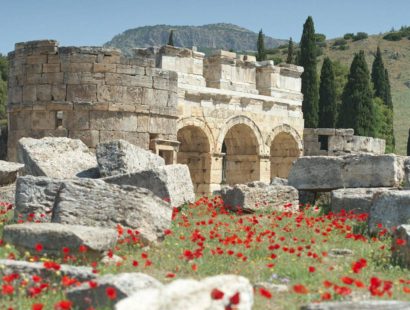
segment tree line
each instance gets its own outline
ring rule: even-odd
[[[324,58],[319,78],[317,70],[317,44],[318,36],[315,32],[313,19],[309,16],[304,25],[300,45],[300,51],[295,55],[294,44],[291,37],[288,46],[287,63],[299,65],[305,67],[302,76],[302,92],[304,96],[302,107],[306,128],[353,128],[356,135],[381,138],[386,140],[386,152],[394,152],[395,142],[393,128],[393,106],[388,72],[384,65],[380,48],[377,49],[374,61],[370,73],[365,57],[364,50],[355,55],[340,94],[337,92],[341,82],[334,72],[340,70],[340,64],[332,62],[328,56]],[[258,36],[257,47],[257,60],[266,60],[263,44],[263,33],[261,29]]]

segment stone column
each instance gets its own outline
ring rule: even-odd
[[[260,181],[269,183],[271,182],[270,171],[271,168],[270,157],[269,155],[260,155],[259,158],[260,172],[259,179]]]
[[[223,157],[226,155],[223,153],[213,153],[215,154],[211,154],[210,169],[211,167],[210,176],[210,184],[209,188],[211,193],[214,191],[218,191],[221,189],[222,175],[222,167]]]

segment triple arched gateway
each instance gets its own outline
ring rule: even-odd
[[[9,120],[8,158],[14,160],[17,156],[17,141],[22,137],[33,137],[56,136],[80,139],[91,149],[95,149],[98,144],[112,140],[123,139],[162,156],[168,165],[177,162],[187,164],[197,193],[210,193],[221,188],[221,184],[245,183],[256,180],[268,182],[275,176],[286,177],[293,160],[302,154],[303,116],[301,109],[302,100],[300,76],[304,68],[286,64],[275,66],[272,61],[257,62],[254,56],[242,55],[221,50],[208,57],[196,50],[166,46],[159,48],[137,49],[131,58],[114,49],[87,47],[59,47],[55,40],[27,42],[16,44],[15,51],[9,54],[8,116]]]

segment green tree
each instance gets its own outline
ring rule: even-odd
[[[348,80],[345,86],[342,97],[342,103],[338,120],[339,127],[344,128],[354,128],[356,135],[375,137],[377,129],[375,111],[373,101],[368,67],[365,58],[364,51],[360,51],[354,58],[351,65]]]
[[[167,45],[174,46],[173,34],[173,30],[171,30],[169,34],[169,36]]]
[[[289,64],[293,64],[294,60],[294,50],[293,41],[291,37],[288,44],[288,51],[286,63]]]
[[[410,128],[409,131],[407,143],[407,156],[410,156]]]
[[[393,133],[393,122],[391,121],[393,117],[393,111],[389,107],[385,105],[383,100],[378,97],[374,98],[375,118],[376,137],[386,140],[386,148],[385,153],[394,153],[395,147],[395,139]]]
[[[372,71],[371,76],[373,84],[375,97],[378,97],[385,101],[386,96],[387,86],[385,73],[385,69],[380,49],[378,46],[376,54],[372,67]]]
[[[386,89],[385,98],[383,98],[386,105],[393,109],[393,105],[391,93],[391,87],[390,83],[389,76],[387,69],[385,69],[385,75],[386,85]]]
[[[257,42],[257,53],[256,57],[258,61],[262,61],[266,60],[266,54],[264,40],[264,35],[261,28],[261,30],[259,32]]]
[[[322,67],[320,79],[319,96],[319,121],[318,128],[335,128],[336,124],[337,116],[337,101],[336,92],[335,75],[333,69],[333,65],[329,57],[325,57]]]
[[[1,54],[0,55],[0,120],[8,118],[7,117],[7,87],[8,67],[8,62],[6,57]]]
[[[309,16],[306,21],[303,28],[303,32],[300,45],[301,51],[299,60],[299,64],[304,67],[304,71],[302,74],[302,92],[304,96],[302,105],[302,109],[304,116],[306,128],[316,128],[318,125],[318,80],[316,68],[316,51],[315,32],[313,20],[311,16]]]

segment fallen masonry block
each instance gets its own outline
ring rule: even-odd
[[[328,156],[307,156],[298,158],[294,163],[290,171],[288,179],[289,185],[293,186],[299,190],[324,191],[328,191],[340,188],[390,187],[399,187],[404,178],[404,158],[400,156],[396,156],[392,154],[383,155],[359,154],[338,157]]]
[[[406,268],[410,268],[410,225],[400,225],[395,231],[393,235],[392,246],[392,261]]]
[[[23,170],[24,166],[23,164],[11,162],[0,160],[0,186],[9,184],[14,183],[19,173]]]
[[[47,177],[36,177],[29,175],[18,177],[16,184],[16,193],[15,200],[14,219],[15,221],[22,220],[24,221],[31,220],[42,222],[50,222],[56,196],[63,180],[59,179],[54,179]]]
[[[391,232],[400,225],[410,223],[410,190],[391,190],[389,191],[381,192],[374,195],[373,201],[370,209],[368,222],[369,233],[375,233],[379,232],[381,227]]]
[[[165,229],[170,229],[172,214],[172,209],[168,203],[157,197],[150,191],[144,188],[140,188],[129,186],[121,186],[107,183],[102,180],[84,179],[76,179],[61,183],[61,187],[57,195],[53,211],[52,222],[75,225],[111,228],[115,228],[120,225],[127,229],[138,230],[139,234],[138,236],[144,243],[153,242],[163,238]]]
[[[36,245],[41,243],[42,247],[40,254],[47,254],[55,256],[64,256],[62,248],[68,248],[71,254],[75,254],[79,252],[80,246],[86,246],[87,250],[87,255],[95,257],[101,256],[103,252],[113,248],[117,241],[117,232],[115,229],[101,228],[73,225],[66,225],[55,223],[27,223],[23,224],[5,225],[3,233],[3,238],[5,242],[12,244],[18,249],[24,251],[28,251],[32,253],[36,252]]]
[[[178,207],[186,203],[191,203],[195,201],[195,195],[193,186],[188,166],[180,164],[173,165],[168,165],[155,168],[148,170],[104,178],[104,180],[108,183],[120,185],[129,185],[137,187],[145,188],[153,192],[157,196],[164,200],[169,201],[172,207]]]
[[[108,307],[114,303],[119,301],[136,293],[140,290],[151,288],[161,288],[163,285],[156,279],[148,275],[141,273],[122,273],[114,275],[110,274],[99,277],[94,281],[96,285],[95,287],[90,287],[89,283],[85,283],[77,287],[70,289],[67,293],[67,298],[72,302],[75,309],[84,310],[92,308],[103,308]],[[107,290],[115,291],[115,297],[111,300],[107,295]]]
[[[399,301],[389,300],[360,300],[358,301],[350,301],[330,302],[314,303],[307,305],[301,307],[301,310],[355,310],[405,310],[410,309],[410,302]]]
[[[297,210],[299,206],[298,196],[298,192],[293,186],[275,185],[269,185],[265,183],[256,181],[246,184],[238,184],[231,187],[224,187],[221,191],[221,196],[225,206],[229,209],[235,211],[242,210],[245,212],[250,212],[268,210],[288,211]]]
[[[57,138],[53,137],[46,137],[41,139],[25,138],[20,139],[18,143],[18,157],[20,162],[25,164],[24,173],[35,176],[45,176],[55,178],[65,179],[77,177],[91,178],[95,178],[99,177],[96,158],[89,150],[87,146],[80,140],[61,137]]]
[[[344,189],[333,190],[331,193],[331,209],[333,213],[339,213],[343,210],[347,212],[347,213],[352,212],[355,214],[365,213],[369,213],[372,204],[373,198],[376,193],[387,191],[392,188],[348,188]]]
[[[84,281],[88,281],[97,277],[92,271],[91,267],[80,267],[62,264],[63,265],[54,265],[53,268],[46,268],[45,263],[39,262],[30,262],[13,260],[5,259],[0,259],[0,276],[16,273],[20,275],[38,275],[44,278],[49,278],[55,276],[57,270],[61,276],[65,275],[69,277],[77,280],[81,282]]]
[[[115,305],[115,310],[133,310],[148,309],[152,310],[169,309],[199,310],[212,309],[225,309],[229,304],[237,309],[244,310],[252,309],[253,301],[253,289],[249,280],[241,276],[231,275],[218,275],[220,276],[209,277],[199,281],[188,279],[182,279],[176,280],[162,287],[140,290],[131,296],[122,300]],[[217,295],[222,298],[211,298]]]
[[[124,140],[117,140],[104,143],[98,144],[96,150],[97,160],[101,176],[109,176],[118,175],[140,171],[146,170],[165,165],[165,162],[163,158],[151,152],[134,145]]]

